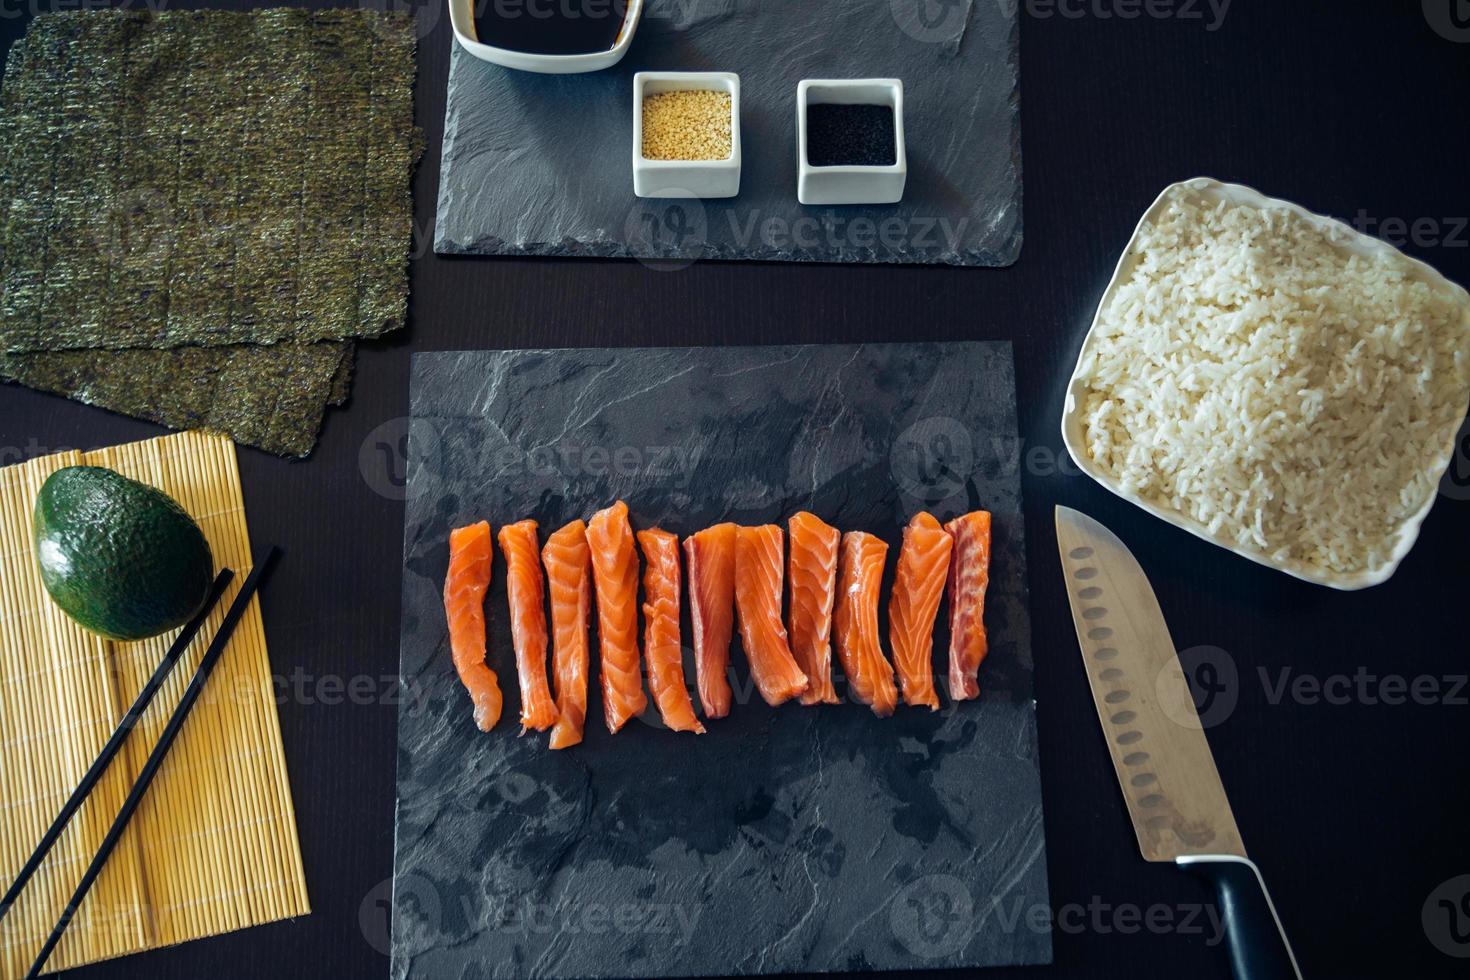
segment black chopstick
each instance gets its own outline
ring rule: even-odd
[[[278,549],[272,545],[246,578],[198,666],[194,675],[156,743],[96,853],[27,974],[27,980],[38,976],[121,836],[203,688],[254,594],[278,555]]]
[[[223,591],[234,576],[233,571],[225,567],[217,576],[202,608],[183,628],[99,753],[0,900],[0,919],[4,918],[67,825],[68,821],[96,785],[157,692],[212,611]]]

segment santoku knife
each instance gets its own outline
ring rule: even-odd
[[[1066,585],[1085,667],[1102,727],[1143,857],[1149,861],[1169,861],[1209,878],[1215,886],[1226,928],[1234,976],[1240,980],[1300,980],[1300,971],[1257,866],[1248,858],[1159,604],[1140,564],[1116,536],[1098,522],[1072,509],[1056,508],[1057,535]]]

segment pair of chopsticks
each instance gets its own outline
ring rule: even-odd
[[[38,976],[115,847],[214,668],[244,612],[280,552],[272,545],[246,578],[200,662],[192,678],[99,847],[26,976],[28,980]],[[6,915],[71,818],[95,786],[153,698],[212,611],[235,573],[227,568],[220,571],[200,612],[183,628],[114,731],[0,901],[0,920]]]

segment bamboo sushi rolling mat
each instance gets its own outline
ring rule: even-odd
[[[45,595],[31,551],[30,517],[35,496],[49,473],[75,463],[105,466],[166,491],[200,523],[218,567],[229,566],[237,575],[108,770],[0,926],[0,978],[22,977],[96,850],[252,564],[234,444],[222,435],[186,432],[92,452],[65,452],[0,469],[0,715],[0,885],[8,885],[166,651],[174,634],[136,643],[105,641],[72,623]],[[252,602],[126,832],[46,966],[49,972],[247,927],[309,912],[259,599]]]

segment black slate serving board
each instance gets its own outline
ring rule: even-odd
[[[1021,514],[1013,362],[1009,343],[436,353],[414,355],[405,538],[392,977],[711,975],[1047,963],[1051,953],[1035,722]],[[877,719],[862,705],[768,708],[754,693],[738,649],[733,712],[700,737],[669,733],[651,713],[616,736],[607,734],[594,678],[585,743],[553,754],[542,735],[516,736],[518,708],[500,555],[489,600],[491,660],[507,693],[505,716],[493,733],[478,733],[450,662],[441,596],[449,529],[476,520],[539,519],[544,534],[617,498],[628,500],[636,528],[656,525],[684,534],[722,520],[764,524],[808,508],[841,529],[872,531],[891,542],[890,579],[903,523],[918,508],[942,518],[982,506],[994,513],[993,565],[987,616],[991,643],[979,701]]]
[[[435,237],[437,253],[511,254],[1006,266],[1017,260],[1022,239],[1017,2],[995,0],[649,0],[634,41],[619,66],[592,74],[552,76],[513,71],[478,60],[452,41]],[[740,195],[726,200],[640,200],[632,194],[632,75],[644,71],[731,71],[741,75],[743,169]],[[806,207],[797,202],[796,92],[802,78],[899,77],[905,85],[908,182],[902,203],[884,206]]]

